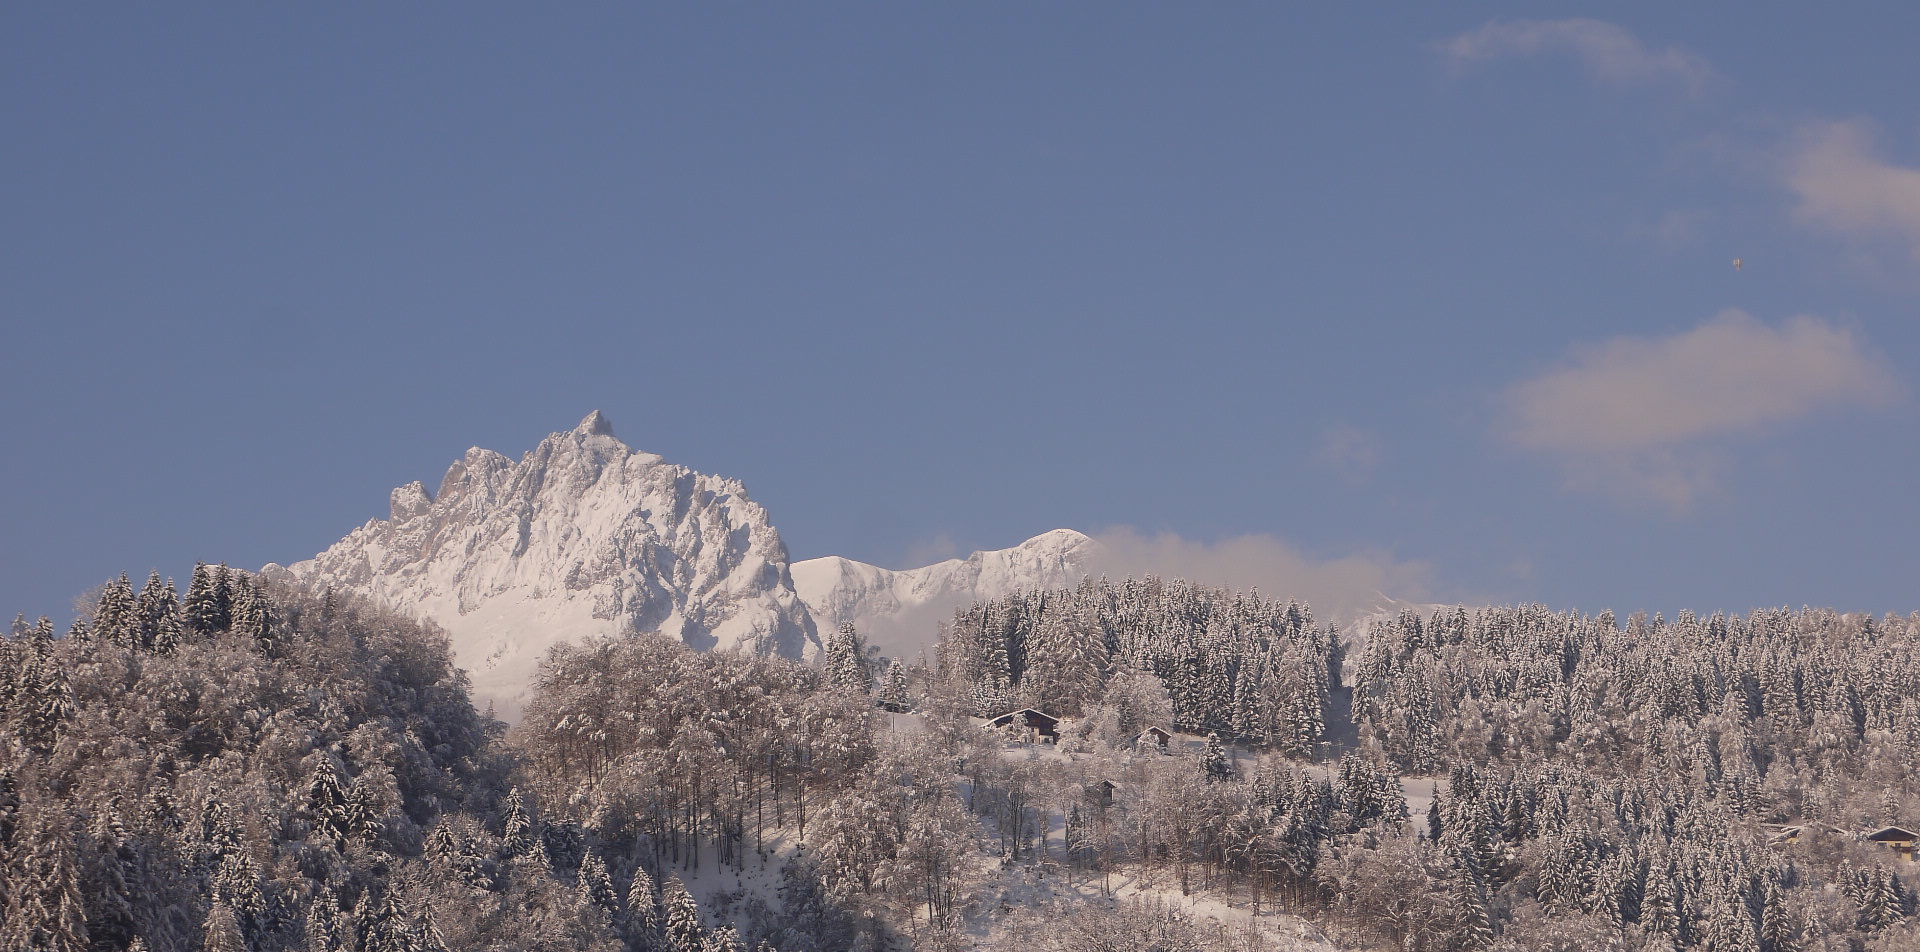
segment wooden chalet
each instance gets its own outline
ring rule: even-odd
[[[1134,746],[1150,746],[1164,752],[1168,747],[1172,736],[1168,731],[1153,725],[1134,737]]]
[[[1861,838],[1867,842],[1876,844],[1897,852],[1909,863],[1916,860],[1916,852],[1920,850],[1920,834],[1908,829],[1896,826],[1889,826],[1861,834]]]
[[[1084,788],[1085,800],[1095,806],[1103,808],[1112,806],[1115,800],[1115,796],[1120,787],[1118,783],[1109,779],[1101,779],[1088,784]]]
[[[984,726],[993,730],[1024,732],[1029,739],[1038,740],[1048,743],[1057,743],[1059,719],[1040,711],[1029,708],[1010,712],[987,720]]]

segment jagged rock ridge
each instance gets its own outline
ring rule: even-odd
[[[450,467],[435,493],[418,481],[392,490],[390,519],[369,522],[311,560],[264,570],[314,588],[334,587],[443,626],[451,637],[456,660],[472,677],[476,702],[512,714],[524,698],[540,658],[551,645],[598,635],[656,631],[698,647],[811,658],[820,646],[813,620],[795,591],[785,546],[763,508],[748,498],[740,482],[664,462],[658,455],[635,451],[616,439],[606,418],[596,410],[570,431],[550,435],[517,463],[498,452],[474,447]]]

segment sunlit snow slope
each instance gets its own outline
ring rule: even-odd
[[[956,608],[1022,590],[1070,587],[1088,574],[1099,545],[1092,538],[1071,529],[1055,529],[1008,549],[975,552],[964,559],[952,559],[916,569],[892,570],[836,556],[799,561],[792,565],[793,584],[823,632],[850,621],[889,656],[904,657],[931,645],[939,622],[948,618]]]

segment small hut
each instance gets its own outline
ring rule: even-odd
[[[1156,726],[1152,726],[1143,731],[1134,738],[1134,746],[1148,746],[1164,752],[1168,747],[1172,735],[1167,731]]]
[[[1047,743],[1057,743],[1059,719],[1032,708],[1014,711],[989,719],[985,725],[988,729],[1021,733],[1029,741],[1043,741]]]
[[[1099,808],[1104,808],[1112,806],[1115,800],[1115,796],[1120,787],[1118,783],[1109,779],[1101,779],[1088,784],[1084,788],[1084,795],[1087,802]]]

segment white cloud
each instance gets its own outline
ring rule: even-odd
[[[1296,598],[1312,607],[1317,620],[1341,622],[1396,604],[1426,600],[1432,587],[1432,570],[1425,562],[1400,560],[1380,552],[1364,552],[1327,559],[1317,558],[1282,539],[1264,534],[1243,535],[1212,542],[1191,540],[1172,533],[1144,534],[1130,527],[1116,527],[1093,535],[1101,545],[1091,572],[1117,578],[1153,574],[1242,590],[1258,589],[1263,596],[1276,599]]]
[[[1920,169],[1892,164],[1879,155],[1873,125],[1862,120],[1813,123],[1803,127],[1791,146],[1782,172],[1785,184],[1797,196],[1795,215],[1803,221],[1856,237],[1884,236],[1903,241],[1920,258]]]
[[[1664,337],[1624,337],[1578,351],[1564,365],[1513,385],[1504,393],[1502,435],[1514,445],[1561,458],[1574,488],[1605,489],[1682,508],[1715,484],[1724,437],[1755,432],[1834,407],[1883,405],[1897,397],[1902,388],[1880,359],[1867,352],[1849,330],[1818,318],[1801,316],[1772,327],[1738,310],[1728,310],[1691,331]]]
[[[1720,77],[1704,59],[1680,48],[1651,49],[1630,32],[1612,23],[1584,18],[1550,20],[1494,20],[1477,29],[1451,37],[1438,45],[1443,55],[1458,67],[1512,57],[1558,54],[1572,55],[1595,80],[1617,85],[1675,84],[1696,95],[1721,82]]]

